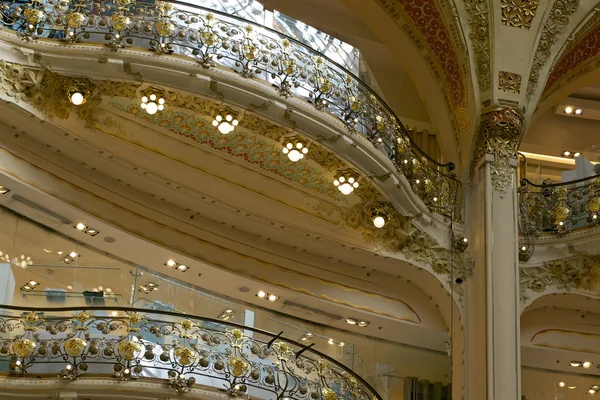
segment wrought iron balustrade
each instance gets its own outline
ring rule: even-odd
[[[37,309],[1,305],[0,324],[0,368],[16,378],[28,375],[42,376],[48,374],[70,380],[87,375],[109,375],[120,381],[131,381],[141,378],[159,378],[178,392],[189,392],[195,384],[214,387],[226,391],[233,396],[251,396],[255,398],[313,400],[382,400],[367,382],[333,359],[306,346],[268,332],[223,321],[200,318],[163,311],[126,308],[77,308]]]
[[[284,97],[296,96],[307,100],[319,110],[329,113],[344,123],[350,133],[362,136],[390,160],[409,181],[413,190],[431,210],[447,216],[455,215],[457,194],[461,183],[450,172],[455,168],[452,163],[442,164],[432,159],[412,142],[405,127],[382,99],[358,78],[335,62],[309,47],[276,31],[237,17],[176,1],[166,2],[150,2],[130,0],[96,1],[33,0],[27,1],[5,0],[0,2],[3,25],[28,41],[53,39],[65,43],[87,43],[102,44],[116,49],[128,47],[147,49],[159,55],[173,54],[194,59],[202,68],[228,68],[247,78],[263,79]]]
[[[553,233],[562,234],[574,230],[598,225],[600,221],[600,174],[592,177],[561,183],[546,182],[540,185],[535,184],[526,179],[522,179],[519,194],[520,225],[522,233],[535,236],[545,233]]]

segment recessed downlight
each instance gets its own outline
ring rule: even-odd
[[[566,383],[565,385],[565,382],[562,381],[558,383],[559,387],[565,387]]]
[[[359,322],[356,319],[352,318],[347,318],[346,321],[347,323],[353,325],[355,325]]]
[[[275,301],[276,303],[279,299],[279,296],[278,296],[274,294],[269,294],[262,290],[261,290],[257,292],[256,297],[267,300],[274,303]]]
[[[571,361],[570,364],[571,367],[580,367],[582,364],[582,362],[580,361]]]
[[[593,365],[593,363],[589,361],[585,361],[582,363],[582,367],[588,369],[592,367]]]
[[[571,106],[566,106],[564,110],[565,113],[568,114],[572,114],[574,112],[574,108]]]
[[[581,115],[583,114],[584,110],[580,108],[576,108],[575,110],[575,114],[580,116]]]

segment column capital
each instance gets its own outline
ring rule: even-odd
[[[517,165],[511,160],[517,160],[517,154],[518,142],[520,137],[522,124],[522,117],[520,113],[511,107],[499,107],[482,114],[479,127],[476,138],[476,144],[473,159],[470,168],[470,178],[473,178],[477,166],[487,153],[493,156],[491,175],[494,189],[504,195],[507,191],[511,181],[513,169]]]

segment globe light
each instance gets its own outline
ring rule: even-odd
[[[348,195],[353,192],[354,189],[351,184],[347,183],[344,183],[338,187],[341,193],[345,195]]]
[[[165,102],[164,98],[158,96],[154,93],[148,93],[148,92],[142,96],[141,101],[141,108],[145,110],[149,115],[153,115],[160,111],[164,110],[164,106]]]
[[[220,133],[225,135],[230,133],[234,131],[239,122],[236,118],[235,120],[232,115],[228,114],[224,116],[220,114],[217,114],[211,124],[216,127]]]
[[[158,107],[156,103],[152,102],[148,102],[145,108],[147,113],[151,115],[156,114],[157,110],[158,112]]]
[[[76,106],[81,105],[85,102],[85,98],[83,94],[79,92],[75,92],[71,94],[70,99],[71,103]]]
[[[351,170],[346,170],[339,172],[339,176],[333,183],[343,195],[348,195],[353,192],[355,188],[356,188],[360,185],[356,180],[357,173]]]
[[[377,216],[373,219],[373,223],[376,228],[383,228],[386,222],[385,218],[382,216]]]

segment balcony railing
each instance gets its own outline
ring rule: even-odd
[[[573,230],[594,226],[600,222],[600,174],[591,177],[562,183],[546,183],[539,185],[533,183],[526,179],[521,179],[521,188],[519,192],[520,218],[521,232],[535,237],[543,233],[563,234]]]
[[[413,143],[401,122],[382,99],[359,79],[337,63],[309,47],[276,31],[237,17],[176,1],[158,3],[130,0],[100,1],[71,1],[33,0],[27,1],[5,0],[0,3],[4,26],[14,31],[26,40],[51,39],[66,43],[100,43],[115,49],[130,47],[142,48],[161,55],[175,54],[195,59],[202,68],[229,68],[243,77],[264,80],[284,97],[296,96],[305,99],[321,111],[329,113],[344,123],[350,133],[363,136],[401,171],[411,184],[413,190],[432,211],[448,216],[455,216],[456,198],[460,183],[451,173],[454,168],[452,163],[442,164],[432,159]]]
[[[196,384],[224,390],[232,396],[247,395],[255,398],[313,400],[382,400],[368,383],[338,362],[319,352],[283,337],[283,332],[275,334],[226,322],[162,311],[125,308],[60,308],[32,309],[10,306],[1,306],[0,323],[0,368],[16,377],[27,375],[41,376],[48,374],[70,380],[87,375],[109,375],[120,381],[133,381],[140,378],[162,379],[177,392],[188,392]]]

